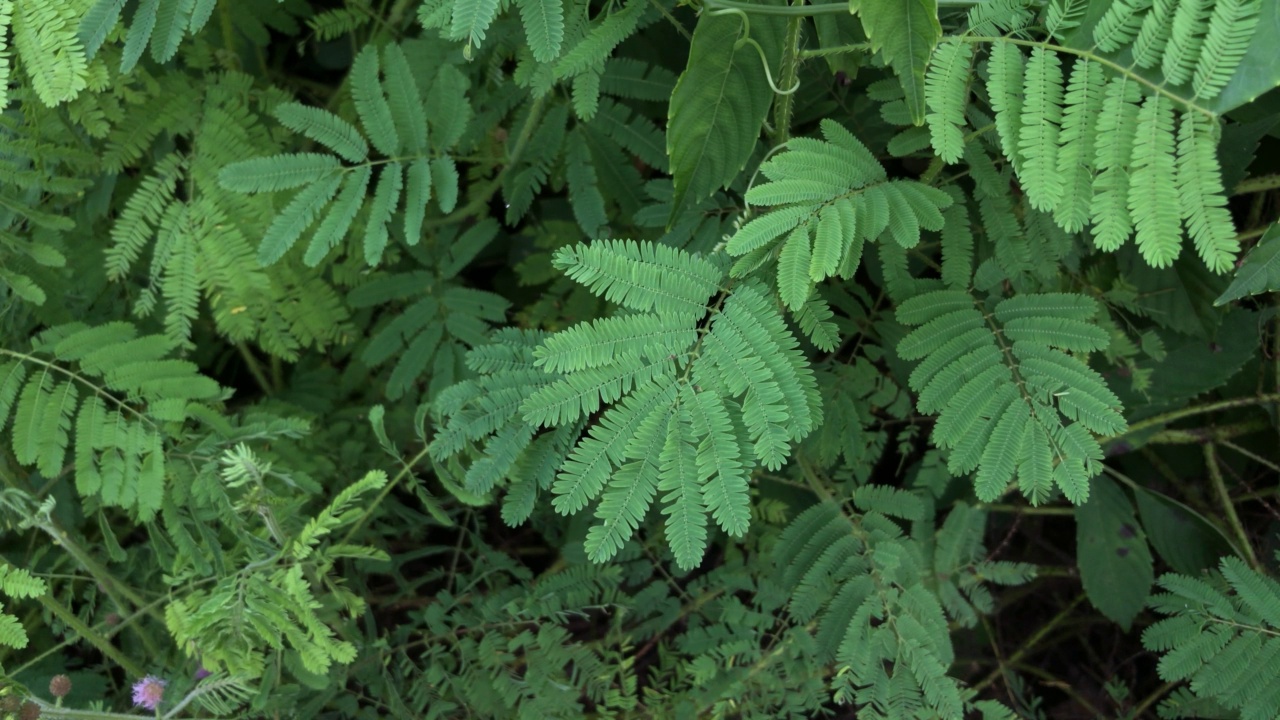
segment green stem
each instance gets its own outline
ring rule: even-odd
[[[1212,484],[1218,495],[1224,513],[1230,526],[1237,537],[1249,563],[1254,569],[1262,569],[1242,524],[1226,487],[1222,473],[1217,460],[1216,447],[1212,442],[1204,446],[1204,455]]]
[[[54,615],[64,622],[71,630],[87,641],[131,675],[137,677],[145,676],[145,670],[81,620],[77,615],[49,594],[37,598],[40,603]]]
[[[995,512],[1029,515],[1056,516],[1074,516],[1076,509],[1069,507],[1036,507],[1005,504],[990,504],[980,503],[974,508]]]
[[[1179,681],[1169,681],[1153,692],[1138,705],[1135,708],[1131,716],[1135,718],[1144,717],[1147,710],[1164,696],[1178,685]]]
[[[127,714],[93,710],[75,709],[60,707],[32,698],[41,709],[40,720],[139,720],[142,716],[135,714]],[[186,720],[216,720],[213,718],[205,718],[195,717]]]
[[[1007,666],[1012,666],[1020,664],[1023,658],[1030,652],[1032,648],[1042,640],[1069,616],[1080,603],[1085,599],[1085,595],[1081,594],[1070,604],[1037,630],[1031,637],[1020,646],[1016,652],[981,681],[972,687],[975,693],[979,693],[998,679],[1004,672]]]
[[[1280,403],[1280,393],[1274,393],[1242,398],[1236,398],[1203,405],[1190,407],[1161,414],[1136,423],[1122,433],[1103,439],[1112,441],[1142,432],[1148,429],[1173,422],[1187,417],[1214,412],[1270,403]]]
[[[1280,189],[1280,174],[1273,174],[1246,179],[1242,181],[1237,185],[1232,194],[1237,195],[1269,191],[1270,190]]]
[[[1023,40],[1001,36],[954,36],[960,42],[993,44],[999,42],[1003,42],[1015,45],[1049,50],[1059,53],[1073,55],[1102,65],[1146,87],[1155,94],[1161,95],[1191,110],[1198,112],[1214,120],[1219,117],[1216,113],[1168,90],[1162,85],[1151,81],[1133,72],[1131,67],[1127,67],[1095,53],[1090,49],[1080,49],[1043,41]]]
[[[794,88],[798,82],[798,68],[799,64],[798,49],[802,17],[793,16],[788,19],[778,82],[778,87],[785,89]],[[776,96],[774,111],[774,125],[775,131],[773,140],[775,145],[786,143],[790,136],[790,126],[795,94],[789,93]],[[798,4],[804,0],[796,0]]]
[[[495,177],[470,200],[467,205],[457,209],[444,217],[426,220],[423,228],[433,228],[454,225],[487,209],[489,200],[500,188],[503,180],[522,154],[536,128],[545,104],[545,97],[536,99],[531,108],[515,144],[505,164]]]
[[[101,633],[108,641],[144,615],[148,614],[157,606],[167,601],[168,597],[161,597],[123,619],[119,624],[105,628],[107,632]],[[30,658],[21,665],[10,670],[10,676],[17,676],[32,667],[38,664],[47,657],[75,643],[74,639],[65,639],[59,643],[47,648],[40,654]],[[106,623],[102,621],[91,628],[95,632],[99,632]]]
[[[829,3],[813,5],[779,6],[762,5],[750,2],[741,2],[737,0],[704,0],[703,7],[709,9],[734,9],[759,15],[790,16],[808,17],[826,14],[851,14],[850,7],[845,3]],[[982,0],[937,0],[937,7],[966,8],[981,4]]]
[[[51,524],[42,523],[37,526],[51,537],[55,543],[61,545],[95,580],[104,590],[124,610],[146,607],[149,603],[129,586],[116,580],[109,570],[76,543],[67,532]],[[114,596],[118,593],[129,602],[124,603]],[[163,620],[162,616],[156,615],[159,619]]]
[[[1224,426],[1186,429],[1167,429],[1157,432],[1148,439],[1148,443],[1155,444],[1196,444],[1210,442],[1225,442],[1231,438],[1265,429],[1270,426],[1268,422],[1261,420],[1253,420]]]
[[[856,44],[851,44],[805,50],[799,51],[798,56],[802,59],[807,59],[831,55],[858,52],[872,52],[873,50],[871,43],[860,43]]]
[[[246,366],[264,394],[268,396],[274,395],[274,389],[271,384],[257,359],[244,341],[236,343],[237,350],[245,362]]]
[[[413,467],[428,454],[428,448],[424,446],[421,451],[407,463],[403,467],[391,481],[387,483],[376,498],[368,504],[360,516],[343,537],[342,544],[348,544],[354,535],[368,519],[374,511],[391,491],[402,479],[411,473]]]

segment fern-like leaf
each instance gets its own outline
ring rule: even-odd
[[[563,6],[561,0],[517,0],[531,51],[539,62],[549,62],[555,59],[559,54],[564,35]]]
[[[992,320],[1001,324],[1000,333],[1012,343],[1008,351],[1000,351],[987,321],[966,292],[938,291],[911,298],[898,308],[899,321],[917,327],[898,344],[898,352],[904,359],[923,359],[910,376],[910,386],[921,394],[917,403],[922,412],[941,411],[933,439],[939,445],[953,450],[948,463],[954,474],[978,470],[976,481],[979,497],[998,497],[1015,476],[1032,502],[1043,502],[1054,483],[1075,503],[1087,499],[1089,477],[1097,473],[1101,450],[1087,431],[1106,435],[1122,431],[1126,424],[1115,408],[1119,403],[1098,374],[1064,351],[1091,351],[1107,347],[1108,335],[1090,322],[1097,308],[1087,297],[1065,294],[1024,294],[1000,302]],[[1056,458],[1059,470],[1051,470],[1045,458]],[[1063,417],[1077,424],[1063,423]]]
[[[1136,243],[1144,259],[1155,268],[1169,266],[1180,252],[1179,200],[1175,162],[1174,115],[1166,99],[1157,95],[1146,98],[1137,116],[1137,128],[1133,145],[1132,168],[1128,197],[1128,207],[1136,228]]]
[[[553,261],[555,266],[602,297],[639,311],[655,311],[661,313],[704,314],[706,300],[718,290],[723,271],[707,261],[671,247],[621,240],[601,240],[590,244],[564,248],[556,252]]]
[[[1193,88],[1196,99],[1209,100],[1215,97],[1228,82],[1244,57],[1258,25],[1261,0],[1216,0],[1209,22],[1208,30],[1193,76]]]
[[[1224,272],[1233,267],[1239,248],[1234,225],[1226,206],[1216,152],[1217,125],[1196,113],[1186,113],[1182,117],[1178,133],[1178,172],[1177,177],[1181,214],[1199,255],[1213,272]]]
[[[1042,48],[1034,48],[1026,66],[1025,83],[1025,96],[1020,123],[1018,147],[1023,159],[1018,175],[1025,187],[1031,206],[1040,210],[1052,210],[1062,201],[1064,190],[1062,179],[1058,172],[1059,127],[1062,120],[1062,91],[1063,79],[1060,61],[1055,52]]]
[[[950,40],[939,45],[934,51],[925,83],[925,99],[931,111],[926,117],[934,150],[946,162],[955,164],[963,154],[964,105],[968,94],[968,85],[973,49],[971,44],[955,40]]]
[[[671,415],[666,432],[666,439],[659,459],[660,473],[659,491],[667,493],[662,498],[665,505],[662,512],[667,515],[666,532],[678,566],[686,570],[695,567],[701,559],[706,547],[706,511],[698,478],[698,468],[688,410],[682,405]]]
[[[320,143],[352,163],[363,162],[368,156],[368,145],[357,129],[342,119],[323,109],[306,106],[299,103],[289,102],[278,105],[274,110],[275,117],[287,127]]]

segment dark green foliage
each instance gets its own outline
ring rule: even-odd
[[[0,716],[211,718],[756,718],[1277,717],[1280,589],[1275,580],[1276,272],[1275,51],[1280,5],[1266,0],[877,0],[800,4],[768,0],[426,0],[238,3],[207,0],[0,0]]]

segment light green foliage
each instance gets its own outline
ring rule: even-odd
[[[1187,680],[1194,695],[1239,713],[1240,718],[1268,718],[1280,713],[1280,691],[1268,678],[1273,677],[1280,659],[1280,647],[1275,636],[1280,623],[1280,584],[1244,564],[1239,558],[1228,556],[1219,561],[1218,572],[1201,579],[1170,573],[1157,580],[1162,592],[1151,597],[1151,608],[1166,617],[1143,631],[1143,643],[1148,649],[1164,653],[1158,666],[1161,677],[1170,681]],[[1172,716],[1186,716],[1176,701],[1168,703]]]
[[[1115,54],[1132,42],[1133,59],[1143,68],[1157,66],[1166,84],[1181,87],[1197,77],[1193,96],[1153,92],[1145,77],[1121,70],[1113,61],[1102,67],[1087,53],[1051,43],[992,41],[986,85],[1001,145],[1035,209],[1052,212],[1060,227],[1075,233],[1090,223],[1098,247],[1113,251],[1133,235],[1144,260],[1156,267],[1167,267],[1181,252],[1181,217],[1198,254],[1214,272],[1224,272],[1234,261],[1238,249],[1233,222],[1226,211],[1217,158],[1212,152],[1218,131],[1217,113],[1204,105],[1240,62],[1257,24],[1256,7],[1249,2],[1196,0],[1147,2],[1124,0],[1112,3],[1091,27],[1097,49]],[[969,74],[950,69],[962,55],[954,41],[941,45],[926,88],[926,97],[935,110],[930,121],[933,148],[947,161],[959,157],[958,114],[968,94]],[[1047,14],[1063,28],[1073,27],[1069,10],[1054,3]],[[1028,58],[1021,46],[1032,45]]]
[[[859,264],[864,244],[884,237],[908,248],[917,244],[922,230],[941,230],[943,222],[940,210],[949,206],[952,199],[935,189],[913,181],[890,181],[874,156],[845,129],[832,121],[823,121],[824,142],[802,137],[789,142],[787,152],[780,153],[762,165],[760,171],[770,182],[757,184],[746,193],[747,203],[775,208],[745,224],[725,246],[730,255],[745,256],[733,269],[734,276],[757,269],[759,255],[773,249],[778,238],[785,235],[779,252],[777,286],[784,305],[798,312],[810,296],[814,285],[832,276],[852,277]]]
[[[988,313],[965,291],[940,291],[914,297],[898,307],[898,321],[916,328],[896,348],[905,360],[923,360],[911,374],[911,387],[920,393],[917,404],[922,412],[940,413],[932,441],[952,451],[948,467],[957,475],[976,470],[975,484],[980,499],[991,500],[1003,494],[1007,484],[1016,478],[1020,490],[1035,504],[1046,501],[1055,485],[1075,504],[1088,499],[1090,478],[1100,471],[1101,450],[1092,434],[1115,435],[1127,427],[1117,407],[1119,402],[1100,376],[1069,352],[1094,352],[1107,347],[1106,334],[1089,322],[1098,310],[1092,299],[1070,294],[1024,294],[1001,301]]]
[[[46,584],[23,569],[4,563],[0,563],[0,591],[7,597],[18,599],[39,597],[48,591]],[[27,646],[29,638],[20,620],[12,615],[2,612],[4,606],[0,606],[0,645],[20,650]]]
[[[468,485],[480,490],[475,468],[518,464],[521,447],[506,451],[509,436],[533,453],[532,432],[540,426],[570,428],[603,409],[598,421],[557,461],[553,506],[562,514],[576,513],[604,493],[596,514],[600,522],[587,538],[587,553],[600,562],[613,556],[634,530],[657,491],[662,491],[668,538],[680,566],[698,565],[704,552],[706,515],[711,514],[724,530],[737,535],[746,530],[744,471],[754,464],[780,469],[793,443],[807,436],[820,421],[815,383],[780,315],[759,286],[745,283],[719,299],[723,269],[701,258],[662,246],[616,241],[600,241],[559,251],[554,262],[573,279],[631,312],[569,328],[543,340],[517,369],[491,373],[492,380],[446,395],[440,407],[449,420],[432,449],[442,456],[455,452],[463,438],[477,439],[496,432],[483,457],[468,473]],[[509,401],[495,407],[495,390],[510,386]],[[533,387],[518,377],[545,373]],[[705,335],[695,332],[702,322],[710,329]]]
[[[52,479],[62,474],[69,447],[72,451],[76,489],[82,497],[97,497],[105,505],[129,508],[138,519],[150,520],[160,508],[164,497],[166,423],[181,422],[192,412],[188,403],[217,400],[222,392],[216,382],[198,374],[195,364],[171,358],[172,345],[163,335],[138,335],[135,326],[121,321],[93,327],[75,323],[50,329],[37,337],[30,352],[4,350],[0,373],[0,428],[11,422],[11,444],[15,459]]]

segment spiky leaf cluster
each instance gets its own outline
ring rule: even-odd
[[[1241,718],[1252,720],[1276,717],[1280,712],[1280,689],[1271,680],[1280,669],[1280,583],[1253,569],[1235,555],[1220,560],[1217,573],[1201,578],[1168,573],[1156,582],[1165,591],[1150,598],[1151,608],[1166,617],[1143,631],[1143,644],[1150,650],[1164,653],[1158,666],[1161,678],[1171,682],[1187,681],[1194,695],[1238,713]]]
[[[139,335],[135,326],[125,321],[93,326],[76,323],[51,328],[35,339],[31,352],[0,350],[0,432],[8,427],[14,459],[50,479],[62,476],[71,450],[71,467],[80,496],[97,496],[103,504],[131,509],[142,520],[150,520],[161,507],[166,480],[166,439],[193,411],[189,404],[219,399],[223,392],[216,382],[199,374],[195,363],[170,357],[174,346],[162,335]]]
[[[405,52],[396,44],[388,44],[380,51],[373,45],[366,46],[353,62],[351,92],[364,132],[327,110],[292,102],[282,103],[273,110],[280,123],[318,143],[329,153],[297,152],[250,159],[225,166],[219,178],[225,189],[248,194],[299,189],[275,217],[259,244],[258,262],[265,266],[279,261],[309,228],[316,225],[303,258],[305,265],[315,266],[345,239],[363,208],[363,253],[367,264],[378,265],[386,249],[397,210],[402,207],[400,227],[405,241],[412,246],[420,242],[423,222],[433,191],[442,212],[452,211],[457,198],[458,174],[454,160],[447,152],[466,129],[445,115],[467,115],[460,108],[437,105],[429,117]],[[435,143],[430,142],[429,127],[435,127]],[[372,157],[370,145],[383,159]]]
[[[706,547],[708,514],[726,533],[742,535],[749,521],[747,476],[753,467],[781,468],[793,445],[820,424],[820,405],[812,373],[767,291],[751,281],[724,290],[725,274],[720,264],[666,246],[626,241],[601,241],[561,249],[554,262],[571,278],[621,308],[616,315],[576,325],[532,345],[520,335],[500,335],[497,347],[474,350],[470,363],[483,375],[441,395],[435,409],[448,420],[432,448],[440,459],[490,435],[480,456],[467,471],[467,486],[481,492],[512,472],[513,494],[531,498],[554,471],[553,506],[563,514],[577,513],[595,500],[597,522],[586,539],[587,554],[599,562],[612,557],[636,531],[655,498],[662,501],[668,542],[682,568],[697,565]],[[542,481],[528,486],[527,468]],[[585,422],[586,433],[566,447]]]
[[[1098,249],[1115,251],[1132,237],[1144,259],[1155,267],[1167,267],[1180,255],[1183,234],[1191,239],[1197,253],[1215,273],[1231,268],[1238,250],[1233,221],[1227,210],[1216,148],[1220,133],[1219,114],[1207,105],[1233,76],[1251,42],[1262,4],[1256,0],[1183,0],[1155,3],[1124,0],[1112,3],[1091,27],[1091,40],[1105,56],[1066,45],[1023,41],[1015,38],[984,38],[991,46],[986,65],[986,89],[1000,142],[1033,208],[1052,213],[1059,226],[1072,233],[1088,228]],[[941,45],[933,55],[925,92],[931,111],[927,118],[935,152],[951,163],[963,155],[973,41],[959,37]],[[1138,67],[1160,73],[1160,84],[1112,59],[1117,53],[1130,53]]]
[[[777,582],[789,593],[788,612],[795,622],[813,626],[817,656],[824,662],[835,660],[838,670],[832,683],[837,701],[852,703],[870,717],[964,717],[966,704],[959,682],[947,674],[955,655],[947,629],[948,615],[968,626],[991,609],[990,595],[979,574],[988,582],[1011,585],[1022,584],[1034,574],[1028,565],[979,561],[985,514],[959,504],[928,546],[904,534],[896,520],[926,521],[927,506],[921,497],[888,486],[866,485],[857,490],[852,498],[860,513],[848,514],[835,502],[820,503],[803,512],[785,529],[774,549]],[[931,588],[937,580],[941,596]]]
[[[1062,293],[1022,294],[985,305],[965,291],[948,290],[925,293],[900,304],[896,314],[901,323],[916,328],[897,345],[898,354],[905,359],[922,361],[912,372],[909,385],[919,393],[918,410],[940,415],[931,437],[936,445],[951,450],[947,465],[957,476],[974,471],[978,498],[989,501],[1001,496],[1012,479],[1033,503],[1045,502],[1056,485],[1075,504],[1088,498],[1089,479],[1101,471],[1102,450],[1093,434],[1115,435],[1127,427],[1117,400],[1101,376],[1074,354],[1103,350],[1109,343],[1108,335],[1091,321],[1097,313],[1096,302],[1085,296]]]
[[[923,230],[940,230],[943,226],[942,212],[953,200],[943,192],[913,180],[890,180],[879,162],[853,135],[834,121],[822,120],[823,139],[796,138],[789,141],[786,149],[761,165],[760,172],[770,181],[753,186],[744,197],[749,204],[773,208],[743,225],[726,244],[727,253],[741,258],[731,271],[734,276],[746,275],[777,252],[777,290],[785,306],[799,313],[812,295],[815,284],[835,275],[848,279],[858,270],[864,243],[887,237],[906,249],[917,245]]]

